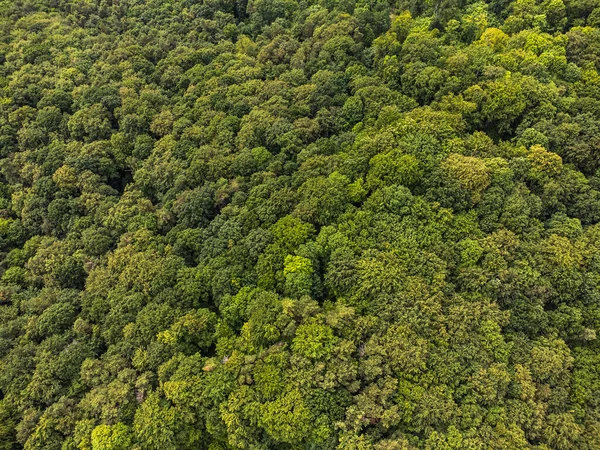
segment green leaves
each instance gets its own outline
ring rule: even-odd
[[[598,346],[600,283],[600,54],[599,7],[579,0],[525,0],[480,2],[232,0],[0,2],[0,449],[90,450],[443,449],[595,449],[600,447]]]
[[[305,182],[298,190],[301,199],[296,208],[295,214],[304,220],[317,225],[324,225],[333,221],[345,210],[348,203],[348,188],[349,181],[347,177],[337,172],[334,172],[326,178],[324,177],[313,178]]]
[[[260,415],[260,422],[270,436],[271,436],[277,441],[284,443],[295,444],[299,443],[308,436],[311,430],[311,414],[304,401],[301,392],[297,390],[290,390],[274,401],[266,403],[261,408]]]
[[[131,448],[132,440],[132,436],[129,427],[121,423],[118,423],[114,425],[99,425],[92,431],[91,438],[92,450],[126,450]]]
[[[370,161],[371,168],[367,175],[367,185],[372,189],[382,186],[397,185],[410,187],[419,181],[421,174],[418,160],[412,155],[405,155],[398,151],[393,151],[389,153],[376,155]]]
[[[319,323],[315,319],[298,327],[292,345],[292,350],[308,358],[315,359],[320,359],[330,354],[337,340],[333,334],[333,330],[329,327]]]
[[[304,257],[288,255],[285,259],[284,263],[285,289],[287,294],[293,297],[300,297],[303,295],[311,295],[313,267],[310,260]]]

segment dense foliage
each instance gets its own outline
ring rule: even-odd
[[[125,450],[330,449],[373,450],[600,449],[600,106],[600,2],[596,0],[434,0],[0,0],[0,448],[4,450]]]

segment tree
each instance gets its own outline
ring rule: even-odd
[[[118,423],[114,425],[99,425],[92,431],[91,438],[92,450],[123,450],[131,448],[132,441],[132,437],[130,433],[129,427],[121,423]]]
[[[450,176],[456,179],[462,187],[470,191],[472,200],[475,204],[480,200],[483,192],[490,184],[490,170],[486,165],[484,161],[479,158],[460,155],[453,153],[444,161],[443,166]]]

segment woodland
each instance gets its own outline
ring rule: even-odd
[[[600,156],[600,0],[0,0],[0,450],[596,450],[600,448]]]

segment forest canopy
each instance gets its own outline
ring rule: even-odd
[[[563,450],[600,448],[600,126],[600,0],[0,0],[0,450]]]

